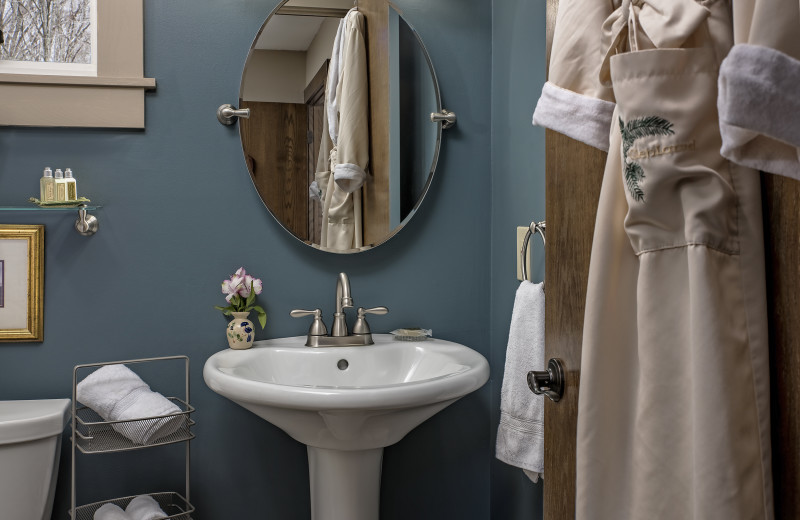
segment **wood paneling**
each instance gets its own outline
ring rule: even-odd
[[[764,209],[765,252],[769,314],[771,398],[772,453],[775,500],[775,517],[779,519],[800,518],[800,183],[791,179],[765,174],[762,178],[762,196]]]
[[[307,156],[308,180],[309,186],[316,178],[317,162],[324,131],[324,122],[323,118],[327,117],[325,109],[325,91],[330,60],[326,60],[304,90],[304,100],[308,107],[307,120],[308,135],[307,142],[308,151]],[[322,215],[322,202],[313,198],[308,200],[308,240],[312,243],[321,244]]]
[[[363,187],[363,236],[365,246],[384,240],[389,232],[389,170],[390,166],[389,113],[389,55],[388,26],[389,0],[359,0],[357,9],[365,15],[366,23],[370,96],[370,167],[371,177]]]
[[[246,161],[254,183],[262,199],[273,214],[287,229],[302,240],[308,240],[308,205],[307,108],[305,104],[278,103],[243,101],[241,108],[251,108],[250,119],[239,118],[243,148],[246,152]]]
[[[546,234],[547,244],[545,249],[546,275],[545,283],[546,291],[545,333],[546,359],[557,358],[562,360],[566,378],[566,388],[563,398],[557,404],[545,399],[545,420],[544,424],[545,448],[544,520],[562,520],[573,519],[575,515],[575,460],[577,413],[584,309],[591,249],[595,218],[606,157],[605,153],[555,132],[546,130]]]

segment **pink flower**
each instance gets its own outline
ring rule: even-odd
[[[263,285],[262,280],[254,278],[250,275],[245,275],[243,282],[243,286],[239,293],[242,297],[247,298],[250,294],[251,286],[256,295],[261,294]]]

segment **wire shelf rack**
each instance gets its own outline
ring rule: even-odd
[[[71,520],[93,520],[94,514],[103,504],[112,503],[124,509],[135,496],[118,498],[77,506],[76,456],[79,451],[85,454],[116,453],[178,443],[185,444],[185,490],[183,495],[173,491],[155,493],[151,494],[170,520],[190,520],[194,509],[190,502],[190,442],[194,437],[191,428],[195,423],[190,416],[195,410],[190,404],[189,359],[186,355],[161,357],[78,365],[73,369],[72,402],[72,418],[71,503],[69,512]],[[166,397],[180,409],[175,413],[124,421],[106,421],[92,409],[85,406],[78,406],[77,389],[79,374],[89,369],[116,364],[126,365],[165,361],[181,359],[184,363],[184,398]],[[160,436],[152,432],[163,428],[172,431],[168,435]],[[130,438],[146,440],[140,443]]]
[[[76,408],[77,418],[76,422],[77,448],[84,453],[96,453],[126,451],[182,442],[193,439],[194,435],[191,431],[191,426],[195,424],[189,415],[194,411],[193,407],[181,399],[174,397],[167,397],[171,402],[180,408],[180,412],[166,415],[127,421],[105,421],[93,410],[84,406]],[[172,423],[170,427],[175,427],[179,421],[180,425],[171,433],[143,444],[135,442],[130,438],[139,439],[147,438],[149,432]]]
[[[163,511],[168,515],[165,519],[176,520],[191,520],[190,514],[194,512],[194,508],[181,494],[174,492],[150,493],[150,496],[156,500]],[[108,503],[116,505],[124,510],[127,506],[136,496],[129,496],[84,505],[77,507],[73,516],[73,520],[93,520],[95,512],[102,506]]]

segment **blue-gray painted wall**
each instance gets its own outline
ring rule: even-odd
[[[212,306],[222,303],[219,282],[241,265],[264,280],[263,304],[270,318],[259,339],[302,334],[308,324],[288,317],[291,308],[318,306],[331,315],[336,272],[348,272],[357,306],[388,305],[391,314],[371,320],[376,332],[411,325],[432,327],[438,337],[463,343],[483,354],[493,364],[491,383],[427,421],[385,452],[381,498],[381,519],[514,519],[540,517],[537,487],[522,483],[519,472],[494,461],[494,441],[505,341],[513,296],[513,227],[543,215],[541,136],[528,126],[543,59],[543,6],[541,1],[403,0],[395,2],[426,43],[439,77],[444,106],[458,112],[458,125],[446,134],[436,178],[426,200],[405,230],[377,249],[350,257],[308,249],[282,230],[264,208],[252,185],[243,162],[236,129],[219,126],[213,113],[220,104],[237,100],[242,66],[252,38],[278,0],[145,0],[145,74],[158,80],[158,90],[147,95],[146,131],[0,128],[0,205],[14,205],[35,194],[43,166],[73,168],[80,193],[101,204],[99,234],[85,239],[72,230],[73,216],[3,213],[1,222],[46,224],[45,341],[40,344],[8,344],[0,347],[0,399],[30,399],[69,396],[74,364],[173,354],[189,354],[197,439],[192,444],[192,501],[197,508],[196,519],[265,518],[289,520],[310,518],[305,448],[273,426],[209,390],[202,381],[202,365],[209,355],[225,347],[223,331],[226,321]],[[81,456],[78,460],[79,502],[176,487],[181,484],[183,449],[169,446],[125,454]],[[53,519],[67,519],[69,453],[64,449]]]
[[[492,109],[491,280],[490,292],[491,346],[490,352],[492,405],[491,414],[492,434],[490,448],[493,454],[499,413],[500,394],[509,326],[516,288],[520,285],[516,278],[516,228],[545,218],[544,130],[531,124],[533,110],[545,79],[545,2],[541,0],[497,0],[493,2],[492,41]],[[491,458],[491,518],[497,520],[514,520],[542,518],[542,481],[535,485],[518,469]],[[544,274],[544,257],[540,239],[531,240],[531,272],[534,282],[542,281]]]

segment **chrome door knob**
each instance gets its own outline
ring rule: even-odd
[[[554,402],[558,402],[564,394],[565,381],[563,367],[561,360],[552,358],[548,361],[548,367],[546,371],[528,371],[527,378],[528,385],[532,392],[538,395],[544,395]]]

